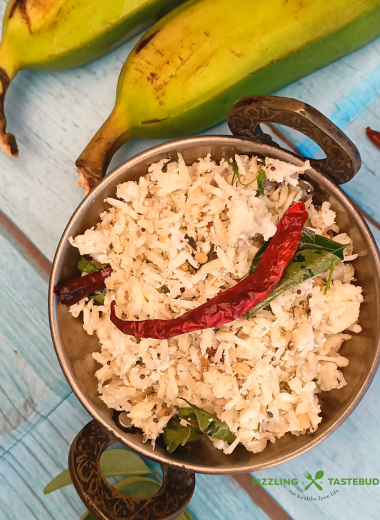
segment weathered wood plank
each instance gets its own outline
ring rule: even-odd
[[[68,394],[70,390],[59,366],[51,341],[47,315],[47,284],[18,252],[0,235],[0,358],[0,452],[8,449],[57,406]]]
[[[72,392],[49,416],[41,422],[19,442],[5,454],[0,462],[0,511],[8,510],[11,519],[21,518],[42,520],[79,519],[85,510],[73,487],[45,496],[43,494],[43,488],[53,477],[67,467],[67,458],[70,443],[81,426],[89,419],[87,414]]]
[[[67,457],[70,444],[77,433],[90,418],[72,393],[63,403],[5,454],[0,462],[0,511],[6,511],[12,520],[18,518],[44,520],[53,520],[79,519],[85,509],[72,486],[45,496],[43,494],[43,488],[54,476],[67,467]],[[253,503],[243,489],[226,477],[198,475],[196,491],[189,507],[195,520],[214,520],[219,517],[228,520],[249,520],[253,518],[260,520],[269,520],[267,516]]]

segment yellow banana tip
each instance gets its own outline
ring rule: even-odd
[[[87,196],[90,190],[97,185],[100,179],[95,178],[86,168],[79,159],[76,163],[78,174],[77,186],[82,188]]]
[[[0,67],[0,82],[1,86],[0,103],[0,143],[5,152],[12,157],[18,157],[19,152],[16,140],[13,134],[6,132],[6,120],[4,110],[4,105],[6,93],[10,84],[10,80],[8,76],[4,70]]]

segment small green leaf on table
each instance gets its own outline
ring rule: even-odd
[[[103,453],[100,460],[100,467],[105,478],[123,475],[137,476],[149,474],[153,474],[154,472],[150,470],[141,457],[130,451],[122,449],[111,449]],[[44,495],[72,484],[71,476],[68,469],[67,469],[55,477],[44,489]]]

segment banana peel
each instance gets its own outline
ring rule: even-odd
[[[94,60],[107,53],[153,23],[171,9],[179,5],[182,0],[113,0],[109,1],[99,0],[10,0],[6,9],[3,22],[3,33],[0,48],[0,142],[5,151],[15,158],[18,154],[18,147],[14,136],[6,131],[6,121],[4,111],[5,96],[11,82],[17,72],[24,69],[32,69],[48,71],[60,70],[80,66]]]
[[[79,179],[78,183],[87,192],[102,178],[115,151],[131,138],[174,138],[196,133],[219,123],[225,119],[231,106],[240,98],[249,95],[270,94],[366,44],[380,34],[380,0],[240,0],[236,3],[229,0],[191,0],[170,13],[150,29],[132,51],[123,68],[119,79],[115,106],[110,116],[77,160]]]

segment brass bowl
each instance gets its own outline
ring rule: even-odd
[[[190,472],[225,474],[256,471],[282,463],[304,453],[324,440],[343,423],[362,399],[374,376],[379,363],[380,316],[380,264],[377,246],[364,220],[336,182],[347,182],[360,167],[360,158],[352,142],[328,120],[313,108],[294,100],[262,96],[244,98],[235,105],[229,116],[230,126],[235,136],[208,136],[187,138],[154,147],[128,160],[100,182],[82,202],[71,218],[58,246],[53,265],[49,293],[49,312],[52,336],[59,361],[69,383],[79,400],[95,420],[85,427],[74,442],[70,456],[70,466],[74,482],[80,495],[96,518],[123,518],[111,514],[109,505],[105,506],[104,493],[121,504],[127,503],[126,516],[137,513],[142,503],[119,494],[109,486],[99,471],[98,460],[105,445],[120,441],[140,454],[163,464],[165,479],[161,492],[147,502],[150,508],[165,497],[171,496],[171,506],[152,518],[174,518],[189,500],[195,480]],[[266,156],[301,165],[304,159],[279,147],[262,133],[258,124],[265,121],[278,122],[299,130],[311,137],[324,149],[327,159],[320,161],[311,161],[312,167],[303,177],[315,188],[314,201],[329,201],[337,215],[337,224],[353,238],[355,252],[360,255],[354,262],[357,283],[363,287],[364,302],[361,307],[360,324],[363,330],[343,345],[341,353],[351,361],[343,371],[348,384],[344,388],[320,394],[322,421],[315,434],[295,436],[287,434],[258,454],[252,454],[240,446],[230,455],[225,455],[205,438],[188,444],[185,449],[169,454],[159,445],[154,451],[149,442],[143,443],[141,433],[132,433],[123,427],[121,418],[115,420],[115,414],[99,399],[95,372],[100,366],[92,359],[92,353],[100,349],[96,336],[90,336],[83,330],[82,320],[73,318],[66,307],[60,304],[52,289],[57,283],[77,277],[78,250],[69,245],[68,238],[82,233],[99,220],[99,214],[109,206],[103,201],[108,197],[114,197],[118,183],[137,179],[147,173],[147,166],[181,152],[186,162],[190,164],[209,153],[217,160],[235,153]],[[174,494],[180,496],[177,501],[173,499]]]

